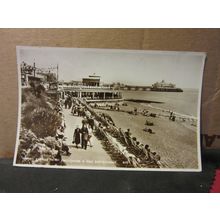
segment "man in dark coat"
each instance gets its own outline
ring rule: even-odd
[[[82,128],[81,129],[81,135],[82,133],[81,137],[81,141],[82,149],[84,148],[86,150],[87,149],[88,137],[88,129],[86,125],[87,124],[83,124]]]
[[[67,109],[68,104],[68,100],[66,98],[64,103],[65,109]]]

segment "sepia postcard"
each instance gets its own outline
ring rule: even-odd
[[[17,46],[17,57],[19,92],[19,106],[17,136],[14,162],[15,166],[55,168],[121,170],[180,171],[201,171],[200,132],[200,109],[203,72],[206,54],[201,52],[185,52],[103,49],[35,47]]]

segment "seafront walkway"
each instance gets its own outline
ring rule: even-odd
[[[66,127],[65,132],[65,137],[67,137],[66,144],[69,146],[71,154],[70,156],[63,156],[63,160],[64,160],[67,166],[82,167],[116,167],[115,163],[113,162],[111,158],[103,148],[102,145],[101,141],[99,140],[93,135],[92,139],[92,143],[93,147],[87,146],[87,150],[81,149],[81,148],[80,144],[77,149],[74,144],[72,144],[74,130],[78,124],[81,129],[83,117],[73,116],[70,109],[63,109],[63,112],[65,120]]]

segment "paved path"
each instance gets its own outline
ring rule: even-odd
[[[68,109],[64,109],[63,111],[65,119],[66,126],[65,133],[65,137],[67,137],[66,143],[67,143],[70,148],[71,156],[63,156],[63,160],[66,162],[67,166],[80,167],[116,167],[115,163],[112,160],[105,150],[102,147],[102,145],[100,141],[94,136],[92,137],[92,141],[93,147],[88,146],[86,150],[79,148],[82,146],[79,146],[78,150],[72,143],[74,130],[78,124],[81,128],[82,122],[82,118],[80,117],[74,116],[72,115],[70,110]]]

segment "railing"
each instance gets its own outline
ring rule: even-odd
[[[113,90],[115,89],[111,87],[101,86],[85,86],[81,85],[77,86],[78,85],[70,86],[64,85],[66,86],[59,86],[59,89],[79,89],[77,90],[84,89],[101,89],[99,90],[105,89],[109,90]]]

